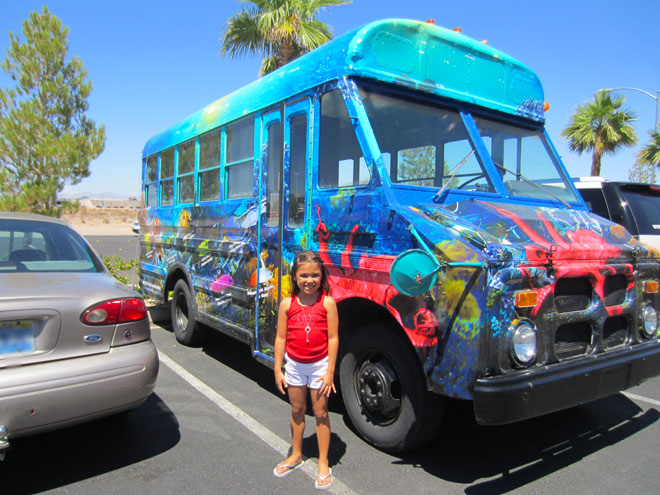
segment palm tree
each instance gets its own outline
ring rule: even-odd
[[[350,3],[352,0],[239,0],[250,4],[228,20],[222,40],[222,54],[233,58],[253,53],[264,56],[260,71],[260,76],[269,73],[305,53],[332,39],[330,27],[316,19],[318,12],[326,7]]]
[[[602,90],[595,93],[593,102],[586,102],[576,106],[576,111],[570,118],[568,126],[561,133],[568,139],[570,149],[580,154],[584,151],[593,151],[592,159],[591,176],[600,176],[602,154],[614,153],[618,148],[635,144],[638,140],[631,122],[637,118],[633,112],[624,108],[625,98],[621,96],[613,97],[609,91]]]
[[[656,130],[647,132],[650,138],[649,143],[638,152],[637,157],[640,162],[651,165],[660,166],[660,129],[656,128]]]

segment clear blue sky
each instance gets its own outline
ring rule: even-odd
[[[9,41],[8,32],[20,33],[22,24],[32,10],[40,10],[45,2],[70,30],[69,53],[80,57],[93,84],[89,114],[97,123],[106,125],[107,140],[105,151],[91,165],[92,176],[75,187],[66,188],[67,193],[139,195],[140,185],[140,156],[147,139],[210,103],[255,79],[260,65],[259,57],[232,61],[220,56],[220,39],[227,19],[241,8],[235,0],[195,1],[116,0],[109,2],[63,0],[43,1],[0,1],[0,58],[4,59]],[[571,175],[589,175],[591,155],[571,153],[560,134],[576,104],[589,100],[598,88],[628,86],[640,88],[655,95],[660,86],[660,7],[657,0],[559,0],[548,2],[473,0],[453,1],[431,0],[356,0],[351,4],[331,8],[320,15],[321,20],[332,26],[336,36],[375,19],[396,17],[423,20],[434,17],[436,24],[448,28],[461,27],[464,34],[479,40],[487,39],[492,47],[502,50],[537,71],[551,109],[546,113],[547,129]],[[637,149],[648,140],[646,132],[654,126],[656,100],[635,91],[624,91],[628,107],[637,113],[636,129],[641,143],[634,149],[603,157],[602,174],[608,178],[626,180]],[[0,71],[0,85],[8,86],[8,77]]]

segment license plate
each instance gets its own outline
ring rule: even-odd
[[[20,321],[8,321],[0,322],[0,356],[12,354],[25,353],[29,353],[35,351],[35,343],[33,326],[31,321],[22,320]]]

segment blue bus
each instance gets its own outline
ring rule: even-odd
[[[658,318],[659,251],[637,242],[625,229],[590,213],[572,184],[544,128],[544,93],[538,78],[529,68],[504,53],[457,32],[413,20],[381,20],[353,30],[210,105],[147,141],[143,153],[143,203],[140,240],[140,287],[145,296],[170,305],[175,339],[186,345],[198,345],[212,328],[250,345],[254,358],[272,367],[277,305],[290,291],[289,272],[295,253],[302,249],[318,250],[328,268],[332,293],[338,304],[340,345],[338,379],[347,413],[358,432],[369,442],[387,451],[404,451],[431,439],[440,425],[448,397],[472,401],[479,424],[503,424],[566,408],[624,390],[660,373]]]

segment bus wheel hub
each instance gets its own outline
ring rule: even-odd
[[[401,403],[399,389],[400,389],[398,377],[392,367],[382,360],[375,362],[367,360],[361,365],[358,376],[358,388],[361,401],[364,406],[372,413],[376,413],[389,419],[395,417],[400,407]]]

